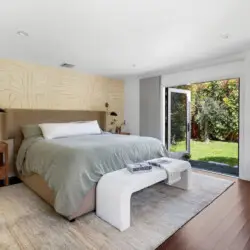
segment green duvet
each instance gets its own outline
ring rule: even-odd
[[[131,136],[121,135],[103,134],[101,135],[88,135],[65,138],[46,140],[41,137],[26,139],[23,142],[18,153],[17,162],[17,168],[21,175],[29,175],[35,173],[41,175],[55,194],[55,201],[54,206],[56,211],[64,216],[69,217],[78,211],[84,197],[88,192],[98,181],[106,173],[120,169],[125,167],[127,163],[133,163],[160,157],[167,156],[168,154],[165,148],[159,140],[148,137]]]

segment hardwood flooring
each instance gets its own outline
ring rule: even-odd
[[[250,250],[250,182],[239,180],[236,179],[236,183],[209,206],[198,215],[190,221],[162,244],[157,250],[233,250]],[[229,179],[232,177],[224,177]]]

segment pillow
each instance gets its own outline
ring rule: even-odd
[[[21,127],[22,132],[25,139],[28,138],[33,137],[37,137],[42,136],[42,132],[38,124],[28,124],[30,125],[25,125]]]
[[[49,123],[39,124],[40,129],[41,128],[43,135],[45,139],[51,139],[63,137],[67,137],[79,135],[80,135],[101,134],[102,132],[97,121],[93,121],[81,123]]]

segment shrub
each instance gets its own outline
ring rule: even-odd
[[[218,140],[238,141],[239,121],[239,79],[232,79],[228,80],[224,80],[201,83],[183,86],[178,87],[182,89],[187,89],[191,90],[192,96],[192,111],[191,109],[192,120],[198,124],[199,130],[198,138],[193,139],[209,139],[207,138]]]

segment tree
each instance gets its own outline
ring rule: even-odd
[[[181,94],[177,93],[172,93],[171,98],[171,133],[172,137],[171,138],[171,144],[175,145],[178,142],[185,140],[186,136],[186,128],[187,130],[186,123],[186,95]]]
[[[190,90],[192,95],[191,97],[192,107],[191,111],[193,132],[192,137],[194,139],[204,139],[205,135],[205,131],[207,133],[206,138],[209,138],[215,140],[238,141],[239,133],[239,79],[231,79],[227,80],[222,80],[199,83],[184,86],[180,86],[177,88]],[[201,125],[201,121],[198,123],[197,121],[202,119],[202,115],[201,110],[202,105],[210,106],[214,106],[211,103],[205,104],[206,99],[209,98],[215,101],[215,106],[219,106],[219,111],[218,115],[211,116],[206,126],[205,124]],[[216,109],[215,107],[210,107],[211,110]],[[209,128],[204,131],[205,127]]]
[[[197,100],[197,104],[196,106],[197,112],[195,120],[199,124],[200,128],[203,133],[202,135],[202,139],[207,142],[209,142],[209,136],[211,132],[213,125],[213,121],[215,121],[218,117],[219,116],[223,114],[223,108],[218,101],[210,97],[206,97],[205,99],[201,100],[200,101],[198,97]]]

